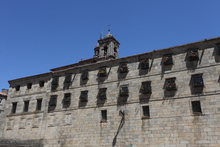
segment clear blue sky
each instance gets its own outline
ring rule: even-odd
[[[0,88],[8,88],[8,80],[48,72],[49,69],[77,62],[82,58],[85,59],[93,56],[93,50],[99,37],[101,32],[106,33],[108,24],[112,24],[112,34],[121,42],[120,51],[120,57],[122,57],[147,52],[151,50],[169,47],[182,44],[220,36],[220,0],[124,0],[46,0],[0,0],[0,66],[1,70],[0,75]]]

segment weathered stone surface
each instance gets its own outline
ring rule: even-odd
[[[106,147],[114,146],[119,147],[142,147],[146,146],[153,147],[216,147],[220,146],[220,98],[220,90],[219,79],[220,67],[219,60],[220,56],[216,55],[217,48],[216,44],[220,42],[220,38],[208,40],[195,43],[134,56],[123,58],[82,65],[44,74],[40,76],[29,77],[10,81],[9,97],[6,105],[4,121],[4,126],[2,138],[15,141],[21,144],[35,143],[47,147]],[[204,88],[202,94],[192,94],[190,86],[191,75],[201,73],[203,73]],[[191,47],[198,48],[199,58],[197,67],[189,69],[186,65],[186,58],[187,50]],[[165,79],[175,77],[175,81],[177,89],[172,97],[164,97],[164,87]],[[140,102],[140,93],[141,83],[145,81],[151,81],[152,94],[143,97],[147,100]],[[118,105],[119,91],[121,85],[127,85],[129,89],[129,93],[126,104]],[[144,74],[140,74],[139,63],[139,58],[149,57],[149,68],[148,72]],[[168,68],[162,68],[161,61],[164,54],[172,54],[174,64]],[[128,73],[122,79],[118,79],[118,67],[121,62],[126,62],[128,67]],[[105,102],[101,105],[97,105],[97,96],[100,88],[107,88]],[[48,106],[51,95],[57,95],[57,104],[54,112],[48,113]],[[202,114],[196,116],[192,111],[192,106],[191,101],[200,101]],[[79,107],[79,99],[81,91],[88,90],[88,102]],[[108,75],[104,80],[100,82],[97,77],[100,67],[106,66]],[[62,108],[62,102],[65,93],[71,93],[71,103],[69,108]],[[59,76],[59,82],[58,87],[55,91],[51,91],[51,82],[53,76]],[[69,72],[72,76],[72,80],[69,89],[64,88],[65,74]],[[89,73],[89,78],[87,82],[82,85],[81,80],[81,73],[87,69]],[[143,117],[142,106],[148,105],[150,109],[150,118]],[[43,98],[41,111],[36,111],[37,99]],[[103,122],[101,116],[101,110],[107,110],[107,122]],[[24,101],[30,100],[29,108],[28,112],[23,112],[24,108]],[[12,102],[17,102],[17,109],[15,114],[11,114]],[[39,87],[39,81],[45,80],[44,87]],[[26,84],[32,82],[32,88],[28,90]],[[20,85],[20,91],[15,90],[15,85]],[[31,144],[28,146],[35,146]]]

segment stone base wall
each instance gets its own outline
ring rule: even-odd
[[[44,138],[44,147],[98,147],[96,146],[104,147],[141,147],[145,146],[154,147],[220,147],[220,125],[218,125],[220,121],[220,103],[219,94],[214,95],[188,98],[159,100],[155,101],[150,101],[147,104],[131,103],[124,106],[111,106],[99,108],[78,109],[70,111],[49,113],[45,116],[38,114],[40,119],[38,125],[37,127],[33,115],[28,115],[22,116],[22,119],[26,125],[20,124],[20,126],[15,124],[11,129],[6,129],[4,135],[5,138],[9,138],[21,140],[30,140]],[[203,115],[193,115],[191,105],[191,101],[200,99]],[[151,118],[147,119],[142,119],[142,105],[149,105]],[[106,123],[101,123],[101,110],[106,109],[108,114],[108,119]],[[125,120],[123,126],[119,127],[122,118],[119,114],[120,109],[125,112]],[[13,121],[18,122],[21,116],[17,116]]]
[[[43,147],[43,144],[41,140],[14,140],[0,139],[0,147]]]

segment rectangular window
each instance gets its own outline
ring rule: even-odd
[[[37,99],[37,102],[36,111],[41,111],[42,103],[42,99]]]
[[[192,103],[192,109],[193,113],[197,115],[202,114],[201,106],[200,101],[194,101],[190,102]]]
[[[120,89],[120,95],[121,97],[125,97],[129,96],[129,93],[128,86],[121,86]]]
[[[149,106],[142,106],[143,116],[143,118],[150,118],[150,113]]]
[[[27,85],[27,89],[31,89],[32,87],[32,83],[28,83]]]
[[[188,53],[187,57],[189,61],[198,61],[199,59],[198,49],[189,49],[187,55]]]
[[[216,51],[216,55],[220,55],[220,43],[217,43],[216,46],[217,46]]]
[[[12,105],[12,109],[11,113],[14,113],[12,114],[16,113],[17,103],[18,102],[13,102]]]
[[[63,101],[63,108],[69,108],[71,103],[71,93],[65,93]]]
[[[84,81],[88,80],[89,79],[88,76],[88,71],[83,71],[85,72],[82,72],[81,76],[81,80]]]
[[[166,54],[168,55],[164,55],[162,59],[162,64],[165,65],[173,65],[173,63],[172,54]]]
[[[140,88],[140,93],[145,94],[151,94],[152,93],[151,86],[151,81],[144,81],[146,82],[142,82],[141,89]]]
[[[120,63],[119,68],[118,69],[119,73],[128,73],[128,70],[127,63]]]
[[[69,88],[71,84],[72,75],[71,74],[67,74],[65,77],[64,84],[64,89],[69,89]]]
[[[15,87],[16,91],[19,91],[20,89],[20,85],[18,85]]]
[[[107,122],[107,110],[101,110],[101,122]]]
[[[204,87],[204,84],[202,74],[196,74],[191,76],[191,80],[190,83],[191,81],[191,86],[195,87],[193,88],[200,87]]]
[[[98,76],[99,77],[103,77],[107,76],[107,74],[106,67],[102,67],[99,69]]]
[[[28,101],[24,101],[24,108],[23,112],[28,112],[29,106],[29,99]]]
[[[80,102],[88,102],[88,91],[87,90],[85,91],[81,91],[80,100]]]
[[[51,95],[51,97],[49,103],[48,112],[53,112],[55,110],[57,102],[57,95]]]
[[[53,77],[53,79],[51,85],[51,90],[53,91],[57,89],[59,84],[59,77]]]
[[[165,81],[165,85],[164,86],[165,90],[170,91],[176,90],[177,89],[175,81],[177,79],[175,77],[173,78],[167,78]]]
[[[39,81],[39,85],[40,87],[44,87],[45,81]]]
[[[98,98],[101,100],[105,100],[106,98],[106,94],[107,88],[100,88],[98,94]]]
[[[144,70],[149,69],[149,59],[141,59],[139,65],[139,69],[140,69]]]

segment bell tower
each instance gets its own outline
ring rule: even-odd
[[[100,38],[98,41],[97,45],[94,49],[94,57],[99,58],[109,58],[107,59],[111,58],[115,59],[118,58],[119,47],[120,43],[116,40],[110,32],[110,30],[107,35],[104,38]]]

